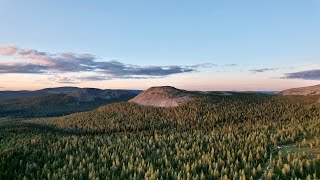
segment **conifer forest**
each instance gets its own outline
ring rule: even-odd
[[[269,95],[254,93],[240,93],[227,96],[210,94],[176,107],[156,107],[140,106],[133,103],[123,102],[105,105],[90,111],[57,117],[39,118],[1,118],[0,123],[0,179],[140,179],[243,179],[320,179],[320,104],[318,96],[293,96]],[[46,111],[52,112],[51,108]]]

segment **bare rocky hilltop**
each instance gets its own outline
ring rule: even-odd
[[[190,92],[172,87],[170,86],[161,86],[157,87],[152,87],[141,93],[137,96],[130,100],[129,102],[135,103],[139,105],[147,106],[164,107],[173,107],[178,106],[187,102],[193,99],[192,95]]]
[[[316,86],[312,86],[297,88],[289,89],[281,92],[282,95],[304,95],[302,96],[311,95],[320,95],[320,85],[314,85]]]

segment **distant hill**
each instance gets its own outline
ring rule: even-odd
[[[107,91],[128,92],[134,94],[138,94],[142,92],[141,90],[116,90],[108,89],[104,90],[95,88],[87,88],[69,87],[58,87],[54,88],[48,88],[39,90],[31,91],[24,90],[20,91],[0,91],[0,99],[8,99],[15,98],[28,97],[44,95],[63,94],[68,94],[68,93],[72,94],[76,92],[82,92],[86,91],[89,95],[90,94],[98,92]],[[87,93],[82,93],[83,95]]]
[[[170,86],[161,86],[157,87],[152,87],[141,93],[137,96],[129,101],[130,102],[145,106],[166,107],[172,107],[180,105],[193,99],[192,95],[190,92],[183,90],[178,89]]]
[[[62,87],[56,88],[51,88],[34,91],[0,91],[0,117],[38,117],[57,116],[69,114],[77,112],[85,111],[94,109],[102,105],[108,104],[116,102],[125,102],[131,99],[136,96],[139,91],[129,90],[115,90],[107,89],[105,90],[93,88]]]
[[[311,95],[320,95],[320,85],[317,85],[313,86],[303,87],[290,89],[280,92],[280,94],[285,95],[304,95],[302,96]]]
[[[216,99],[219,97],[229,96],[250,95],[273,95],[277,93],[273,91],[190,91],[178,89],[174,87],[168,86],[158,86],[156,87],[152,87],[141,93],[137,96],[130,100],[129,102],[144,106],[165,107],[175,107],[195,99],[197,98],[214,97]]]

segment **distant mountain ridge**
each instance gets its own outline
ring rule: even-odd
[[[129,101],[130,102],[140,105],[146,106],[165,107],[174,107],[187,102],[193,99],[193,98],[190,92],[172,87],[170,86],[160,86],[156,87],[152,87],[141,93],[140,94]]]
[[[38,90],[31,91],[31,90],[12,91],[0,91],[0,98],[18,98],[23,97],[36,96],[50,94],[56,94],[69,92],[74,90],[81,89],[77,87],[58,87],[56,88],[49,88]]]
[[[294,88],[290,89],[280,92],[280,94],[285,95],[301,95],[305,96],[310,95],[320,95],[320,85],[313,85],[315,86],[302,87],[298,88]]]
[[[38,117],[57,116],[69,114],[77,112],[86,111],[94,109],[100,106],[116,102],[126,102],[136,96],[139,91],[137,90],[116,90],[108,89],[104,90],[100,89],[92,88],[64,87],[60,87],[56,88],[49,88],[40,90],[32,91],[0,91],[0,117]]]
[[[57,87],[55,88],[47,88],[39,90],[31,91],[27,90],[17,91],[0,91],[0,99],[18,98],[27,97],[38,96],[43,95],[64,94],[68,94],[72,96],[78,96],[75,94],[82,95],[86,95],[87,93],[91,94],[95,94],[97,96],[102,97],[107,94],[113,92],[113,95],[115,95],[114,91],[115,92],[122,93],[126,92],[134,94],[138,94],[142,92],[141,90],[129,90],[111,89],[107,89],[89,88],[69,87]]]

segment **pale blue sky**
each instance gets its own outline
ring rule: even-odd
[[[170,0],[152,1],[148,0],[124,1],[111,1],[57,0],[53,1],[33,0],[24,1],[6,0],[0,0],[0,45],[14,44],[20,48],[35,49],[42,52],[57,53],[61,52],[90,53],[104,60],[116,60],[126,64],[142,66],[163,66],[174,65],[191,66],[196,64],[207,63],[218,64],[219,68],[204,69],[197,73],[184,73],[172,76],[180,77],[199,76],[200,80],[208,78],[203,76],[225,76],[218,73],[225,72],[226,76],[243,77],[243,82],[250,76],[263,77],[261,81],[266,80],[266,75],[270,81],[284,74],[299,71],[317,70],[320,63],[320,0],[304,1],[300,0],[228,1],[185,1]],[[260,75],[247,71],[264,68],[278,68],[277,72]],[[268,87],[258,87],[248,89],[275,89],[279,79]],[[300,80],[296,86],[314,83],[318,81]],[[221,86],[222,89],[238,89],[232,87],[234,79],[230,79],[230,86]],[[171,84],[187,88],[192,86],[185,84],[181,85],[172,80]],[[231,69],[225,64],[236,64],[240,67]],[[1,62],[7,62],[5,57],[0,57]],[[212,83],[212,89],[217,89],[216,84]],[[135,80],[141,84],[145,80]],[[222,82],[224,78],[219,78],[218,82]],[[165,84],[166,77],[161,80]],[[203,89],[203,85],[199,85],[199,89]],[[204,89],[210,89],[209,85]],[[295,85],[291,84],[287,87]]]

